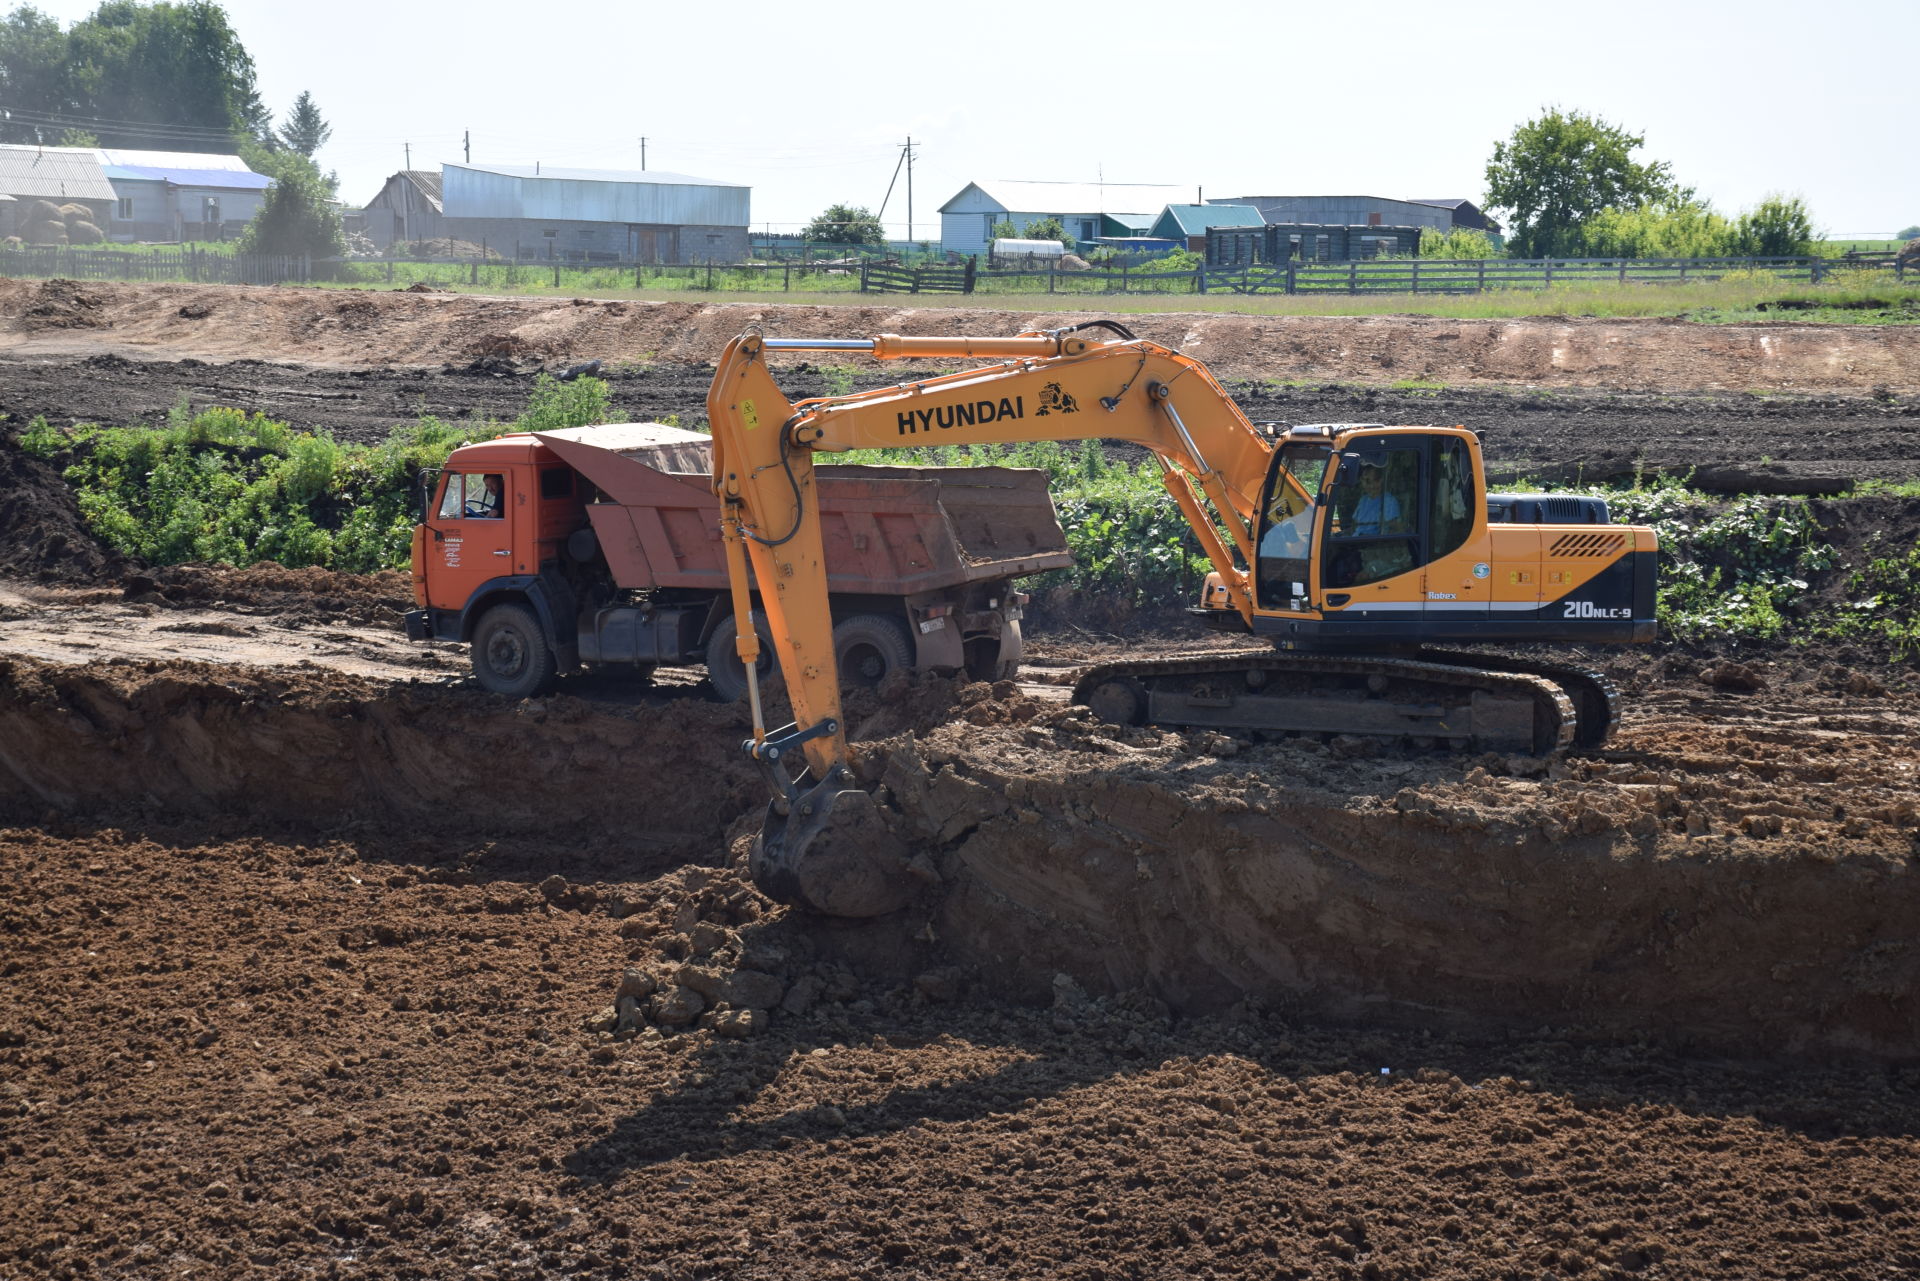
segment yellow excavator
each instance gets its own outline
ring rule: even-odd
[[[870,917],[903,907],[932,874],[858,783],[843,721],[813,463],[816,455],[858,449],[1096,439],[1135,442],[1160,460],[1165,484],[1212,564],[1196,613],[1211,627],[1270,639],[1271,651],[1252,647],[1104,663],[1083,674],[1072,696],[1105,720],[1281,735],[1355,735],[1444,749],[1544,754],[1600,745],[1617,723],[1615,693],[1599,673],[1530,658],[1448,650],[1449,642],[1647,642],[1655,637],[1655,533],[1610,522],[1604,499],[1558,494],[1488,494],[1479,437],[1467,428],[1346,423],[1294,426],[1251,422],[1202,363],[1105,320],[1006,337],[771,338],[749,329],[726,347],[709,390],[713,472],[736,618],[761,610],[795,719],[769,732],[756,679],[749,679],[753,737],[744,747],[766,772],[775,793],[750,864],[756,883],[773,898],[833,916]],[[769,352],[850,352],[885,359],[973,358],[981,367],[857,393],[790,402],[773,381]],[[754,675],[762,643],[753,628],[737,629],[742,667]]]

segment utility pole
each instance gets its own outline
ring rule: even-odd
[[[908,242],[910,251],[914,236],[913,197],[913,141],[908,135],[905,146],[907,189],[908,221]]]
[[[647,138],[643,136],[639,139],[640,143],[641,159],[640,169],[644,172],[647,168],[646,159]]]
[[[411,170],[410,147],[410,141],[403,144],[405,159],[405,168],[410,171]]]
[[[471,160],[470,130],[463,131],[463,154],[464,162],[470,164]]]

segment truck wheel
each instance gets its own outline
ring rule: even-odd
[[[473,633],[471,660],[476,678],[486,690],[513,698],[531,697],[550,691],[558,675],[555,655],[536,616],[527,608],[516,604],[501,604],[487,610]]]
[[[735,616],[729,614],[717,624],[706,647],[705,659],[708,676],[716,694],[724,702],[739,702],[748,699],[748,686],[745,668],[736,651],[737,627]],[[769,640],[770,631],[764,614],[756,610],[753,615],[754,626],[761,645],[756,669],[763,698],[781,688],[782,677]]]
[[[875,614],[861,614],[844,619],[833,628],[833,645],[842,688],[873,688],[894,671],[912,667],[912,645],[901,626],[890,618]]]

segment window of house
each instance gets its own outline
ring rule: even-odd
[[[219,197],[203,197],[203,210],[202,221],[206,223],[217,223],[221,221],[220,204]]]
[[[131,221],[134,216],[134,201],[132,197],[123,197],[118,200],[116,216],[120,221]]]
[[[558,233],[556,229],[547,229],[542,232],[543,237],[550,239],[557,238]]]

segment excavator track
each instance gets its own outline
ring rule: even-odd
[[[1573,746],[1583,751],[1604,746],[1619,726],[1621,701],[1618,689],[1609,678],[1599,671],[1570,664],[1513,656],[1424,648],[1416,655],[1421,660],[1484,670],[1538,676],[1553,682],[1565,691],[1574,704],[1578,717]]]
[[[1071,699],[1108,721],[1314,735],[1358,735],[1454,749],[1506,751],[1545,755],[1575,746],[1579,730],[1578,708],[1561,683],[1549,675],[1434,659],[1289,653],[1263,654],[1238,649],[1164,659],[1101,664],[1082,674]]]

